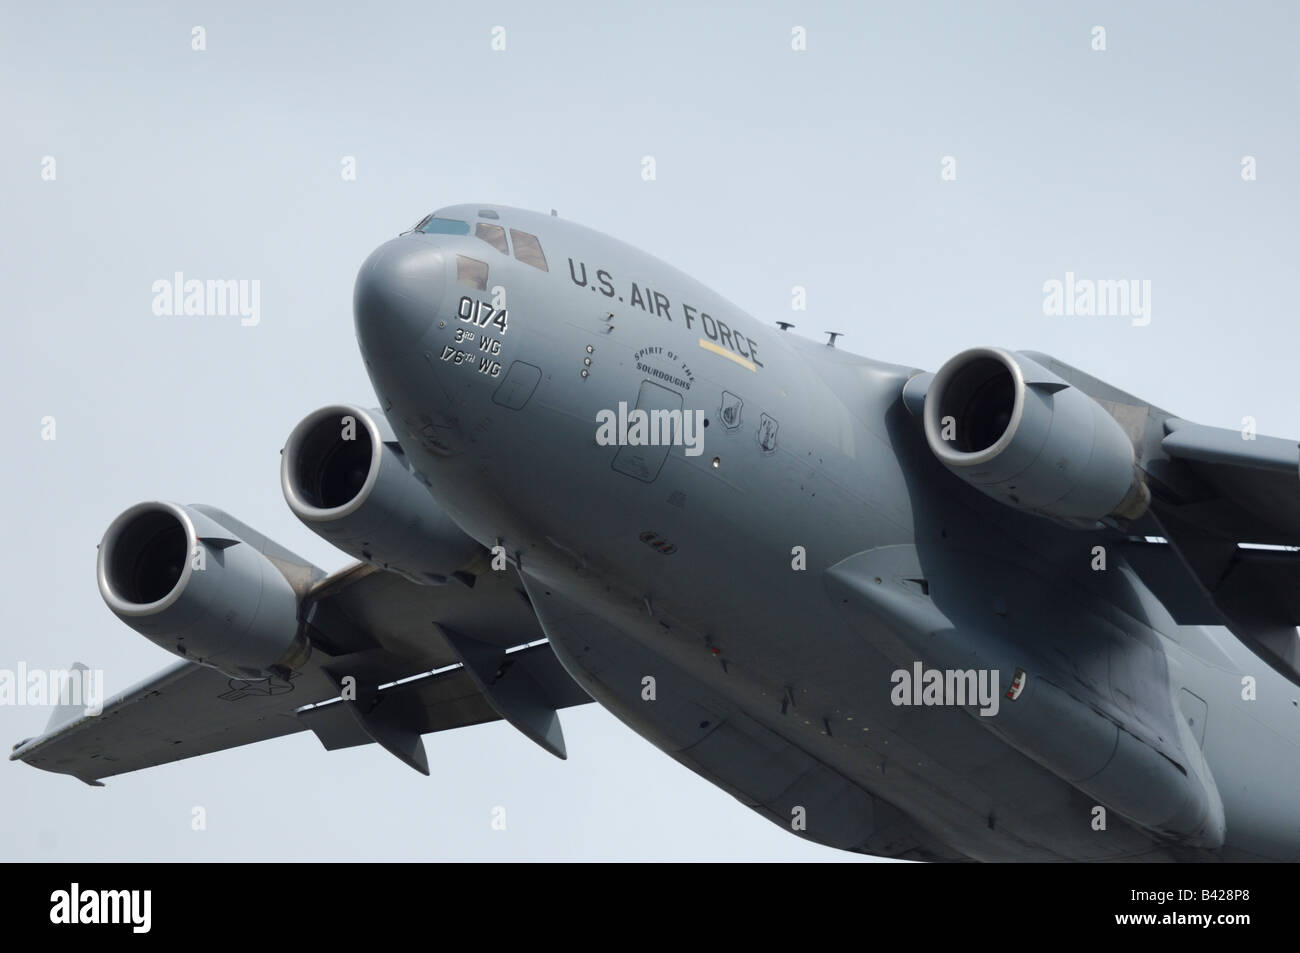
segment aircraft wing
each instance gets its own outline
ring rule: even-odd
[[[1131,564],[1181,624],[1222,625],[1285,677],[1300,685],[1300,513],[1300,445],[1297,441],[1257,435],[1252,431],[1209,427],[1180,419],[1049,356],[1029,353],[1100,402],[1132,436],[1152,493],[1151,511],[1138,531],[1167,541],[1152,544],[1133,539],[1123,548]]]
[[[288,679],[245,681],[184,660],[108,700],[99,715],[55,719],[47,733],[16,745],[9,758],[96,784],[99,779],[305,730],[313,731],[327,750],[376,742],[416,769],[429,773],[421,735],[505,718],[554,755],[566,756],[556,710],[592,701],[559,664],[545,639],[526,595],[514,572],[481,572],[470,586],[459,582],[426,587],[359,562],[314,584],[300,610],[314,648],[307,664]]]
[[[1169,457],[1180,462],[1202,485],[1194,497],[1178,505],[1181,518],[1202,530],[1246,542],[1300,547],[1300,443],[1266,436],[1244,436],[1240,431],[1203,426],[1171,417],[1164,422],[1165,433],[1160,446]]]
[[[1153,586],[1180,624],[1223,624],[1271,666],[1300,685],[1300,548],[1300,446],[1297,442],[1204,426],[1170,417],[1163,421],[1158,453],[1143,465],[1155,482],[1151,512],[1185,573],[1195,582],[1194,590],[1172,596]],[[1176,576],[1176,572],[1154,570],[1143,574],[1149,583]]]

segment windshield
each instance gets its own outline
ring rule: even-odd
[[[417,227],[417,231],[428,234],[439,234],[468,235],[470,230],[468,223],[461,221],[430,216]]]

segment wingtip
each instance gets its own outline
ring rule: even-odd
[[[36,736],[23,739],[12,746],[11,751],[7,760],[14,761],[22,760],[22,751],[30,742],[34,741]]]

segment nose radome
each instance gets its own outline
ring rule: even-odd
[[[354,317],[358,339],[364,352],[370,357],[398,353],[416,343],[425,333],[439,312],[445,288],[445,257],[438,245],[423,236],[403,236],[387,242],[375,250],[360,267],[354,290]]]

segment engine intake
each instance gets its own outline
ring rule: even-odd
[[[925,435],[930,449],[947,469],[982,492],[1012,507],[1046,516],[1070,526],[1092,528],[1105,518],[1132,520],[1144,514],[1151,498],[1137,464],[1133,444],[1119,424],[1095,400],[1025,356],[996,348],[976,348],[960,353],[944,364],[926,390],[923,414]]]
[[[110,610],[131,627],[171,653],[237,677],[259,679],[300,667],[310,652],[297,620],[298,595],[288,580],[263,552],[261,537],[246,542],[237,532],[196,508],[156,500],[131,507],[111,522],[99,547],[97,571],[99,590]]]
[[[386,419],[381,413],[335,404],[308,415],[292,430],[283,452],[281,471],[282,491],[291,510],[312,531],[351,556],[424,585],[445,583],[452,578],[472,578],[461,572],[483,551],[477,542],[463,532],[433,498],[429,489],[410,466]]]

